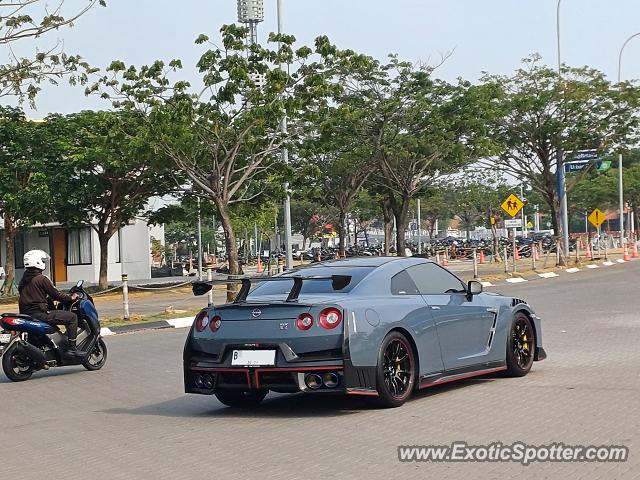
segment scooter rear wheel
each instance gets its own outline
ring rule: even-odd
[[[28,380],[33,375],[34,369],[28,358],[24,358],[24,356],[18,354],[17,349],[17,344],[13,343],[2,355],[2,365],[5,375],[11,380],[15,382],[19,382]]]
[[[82,365],[86,369],[90,371],[95,371],[99,370],[103,367],[107,360],[107,348],[102,338],[100,338],[97,343],[92,352],[89,353],[86,359]]]

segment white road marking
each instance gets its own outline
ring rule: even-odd
[[[185,328],[189,327],[193,324],[194,320],[193,317],[183,317],[181,318],[166,320],[168,324],[174,327],[175,328]]]
[[[607,261],[603,262],[604,267],[605,266],[609,266],[614,265],[614,262],[610,261]]]
[[[590,269],[594,269],[599,268],[599,266],[594,264],[590,264],[586,266],[586,267]]]
[[[491,282],[485,281],[483,282],[479,282],[481,283],[483,287],[489,287],[494,286]]]
[[[507,277],[506,282],[511,283],[520,283],[529,281],[525,279],[520,277],[517,277],[513,278],[508,278]]]
[[[108,336],[116,334],[109,329],[110,328],[103,327],[102,326],[100,333],[101,336]]]
[[[575,267],[567,269],[566,268],[566,272],[569,273],[575,273],[580,271],[580,269]]]
[[[627,262],[623,259],[617,259],[617,262],[620,263],[624,263]]]
[[[546,272],[538,274],[539,277],[544,278],[551,278],[560,276],[556,273],[554,272]]]

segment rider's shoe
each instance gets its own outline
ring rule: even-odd
[[[85,357],[86,357],[86,352],[82,352],[78,350],[77,351],[76,341],[74,340],[69,340],[68,343],[68,347],[66,353],[66,355],[70,357],[70,358],[81,359]]]

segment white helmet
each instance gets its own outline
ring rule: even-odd
[[[33,250],[26,252],[23,258],[24,268],[36,268],[40,270],[45,270],[46,266],[44,261],[50,258],[48,254],[42,250]]]

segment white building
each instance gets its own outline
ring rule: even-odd
[[[33,249],[41,249],[48,253],[51,258],[44,273],[56,283],[75,282],[81,279],[96,284],[99,279],[100,257],[100,247],[97,234],[90,226],[78,228],[67,228],[54,223],[22,229],[16,236],[15,249],[16,283],[20,280],[24,271],[23,262],[24,253]],[[138,219],[124,227],[110,239],[108,247],[108,281],[119,281],[122,274],[127,274],[130,280],[151,278],[150,228],[144,220]],[[3,231],[0,226],[0,265],[6,265],[6,251]]]

